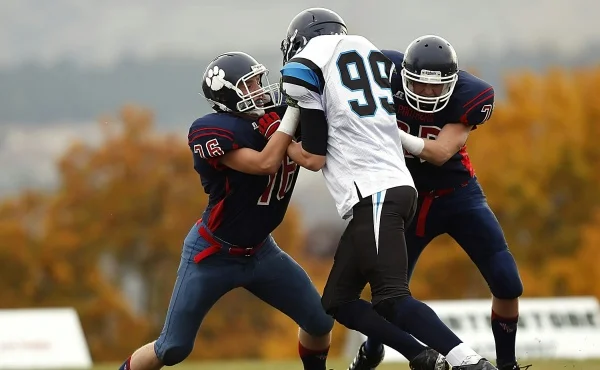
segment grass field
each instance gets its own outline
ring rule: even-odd
[[[231,362],[194,362],[184,363],[173,368],[175,370],[281,370],[303,370],[299,361],[276,362],[248,361],[233,361]],[[537,360],[525,361],[522,364],[532,364],[531,370],[600,370],[600,360],[590,361],[575,361],[569,360],[559,361]],[[382,364],[377,370],[408,370],[408,365],[405,363],[393,363],[391,364]],[[335,370],[346,370],[349,363],[347,360],[332,360],[328,362],[328,367]],[[121,364],[99,364],[94,366],[93,370],[117,370]]]

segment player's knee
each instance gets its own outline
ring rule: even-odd
[[[165,366],[171,366],[176,365],[180,363],[186,359],[191,353],[193,349],[193,343],[189,344],[185,344],[171,345],[166,348],[158,357]]]
[[[388,320],[388,321],[392,319],[395,311],[394,307],[395,305],[395,299],[385,299],[374,306],[373,309],[381,316]]]
[[[398,311],[397,305],[403,300],[410,296],[410,294],[405,294],[407,295],[403,295],[385,299],[380,302],[373,307],[376,312],[387,320],[390,321],[394,321]]]
[[[330,305],[326,307],[326,311],[329,315],[333,316],[334,319],[347,328],[353,330],[357,330],[360,326],[360,322],[362,319],[362,314],[363,306],[365,302],[361,300],[358,300],[334,305]]]
[[[303,325],[302,329],[311,336],[316,337],[321,337],[326,335],[330,333],[333,328],[334,324],[334,318],[326,313],[325,311],[320,312],[322,313],[317,313],[311,316],[307,323]]]
[[[335,313],[336,313],[340,305],[339,303],[330,298],[326,290],[321,299],[321,303],[324,310],[327,315],[335,317]]]
[[[495,254],[490,262],[490,274],[488,283],[492,294],[497,298],[502,299],[514,299],[520,297],[523,293],[523,286],[514,257],[512,255],[508,249]]]

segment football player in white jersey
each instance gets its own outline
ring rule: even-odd
[[[291,22],[281,46],[283,56],[282,89],[289,104],[300,108],[301,142],[290,144],[288,154],[297,164],[314,171],[322,170],[329,190],[335,200],[340,217],[351,219],[340,241],[322,299],[323,307],[342,325],[377,339],[400,352],[408,359],[412,370],[439,370],[448,368],[443,355],[454,370],[491,370],[496,368],[460,340],[439,318],[431,308],[411,296],[407,279],[407,255],[404,231],[413,218],[416,208],[417,195],[412,178],[405,164],[400,134],[397,126],[390,81],[395,66],[370,41],[360,36],[347,34],[346,25],[339,15],[329,9],[313,8],[302,11]],[[367,283],[371,286],[372,302],[361,300],[359,296]],[[411,335],[432,348],[428,348],[414,342]]]

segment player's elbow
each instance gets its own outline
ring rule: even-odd
[[[268,150],[264,150],[256,157],[256,165],[261,175],[271,175],[276,174],[281,166],[283,157],[278,154]]]
[[[301,163],[299,163],[301,166],[311,171],[316,172],[320,170],[324,167],[326,160],[326,156],[322,155],[314,154],[308,151],[303,147],[301,149]]]
[[[311,171],[316,172],[320,170],[324,167],[325,163],[325,156],[319,156],[311,155],[307,158],[305,158],[305,164],[302,166]]]
[[[457,152],[453,152],[444,148],[444,149],[437,151],[432,155],[428,161],[430,163],[436,166],[442,166],[447,162],[451,159],[450,158]]]
[[[438,140],[429,142],[432,144],[427,147],[428,151],[426,161],[436,166],[443,166],[447,162],[460,150],[460,146],[454,145],[449,145]]]
[[[264,175],[272,175],[277,173],[281,165],[281,162],[268,160],[267,160],[260,162],[257,166],[257,174]]]
[[[444,154],[441,154],[434,156],[428,160],[428,162],[436,166],[443,166],[449,160],[451,156],[448,156]]]
[[[304,166],[303,167],[311,171],[316,172],[317,172],[323,168],[323,166],[321,165],[310,163],[308,163]]]

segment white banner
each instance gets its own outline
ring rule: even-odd
[[[41,368],[45,369],[56,368],[91,368],[92,362],[85,337],[76,311],[71,308],[58,308],[56,309],[28,309],[0,310],[0,369],[32,369]]]
[[[600,358],[600,306],[596,297],[566,297],[564,298],[521,298],[520,303],[520,315],[517,333],[517,355],[518,359],[537,358],[550,358],[581,359]],[[490,326],[491,300],[425,301],[459,337],[481,355],[495,362],[496,357],[494,339]],[[346,355],[350,358],[354,357],[359,346],[365,338],[361,333],[350,331],[346,345]],[[392,362],[407,361],[402,355],[387,346],[385,361]]]

